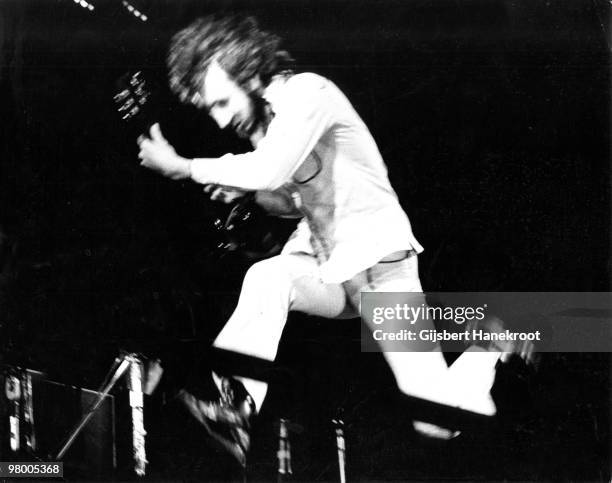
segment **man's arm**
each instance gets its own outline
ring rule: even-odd
[[[291,176],[311,152],[321,137],[333,123],[333,116],[326,90],[328,83],[326,79],[313,76],[293,81],[289,79],[283,98],[283,103],[270,124],[266,135],[254,150],[248,153],[235,155],[228,154],[219,158],[206,158],[191,160],[180,157],[161,135],[158,127],[151,130],[151,139],[139,139],[141,164],[173,179],[191,178],[198,183],[232,186],[251,191],[267,190],[273,191],[289,180]]]
[[[265,210],[272,215],[287,218],[299,218],[303,216],[301,212],[296,207],[291,197],[288,193],[281,189],[276,191],[257,191],[255,197],[255,202],[261,206]]]

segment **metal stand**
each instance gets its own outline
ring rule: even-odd
[[[277,453],[278,461],[278,483],[285,481],[287,477],[286,475],[292,475],[291,456],[291,447],[289,439],[289,435],[288,420],[281,418],[279,428],[279,449]]]
[[[28,370],[17,367],[7,372],[5,379],[5,394],[7,398],[11,403],[12,409],[9,419],[10,445],[10,449],[15,453],[24,450],[33,455],[36,450],[36,438],[34,428],[34,420],[32,398],[32,376]],[[25,447],[22,449],[22,439],[25,443]]]
[[[342,419],[338,418],[331,420],[335,427],[336,439],[337,446],[338,462],[340,483],[346,483],[346,479],[345,454],[346,451],[344,435],[344,423]]]
[[[69,435],[54,459],[60,462],[70,447],[117,382],[129,368],[128,381],[130,405],[132,409],[134,471],[139,476],[143,476],[145,472],[146,461],[145,444],[145,435],[143,415],[142,370],[142,360],[135,354],[125,354],[120,357],[116,358],[113,366],[110,371],[111,377],[98,392],[98,397],[74,429]]]

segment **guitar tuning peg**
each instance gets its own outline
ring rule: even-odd
[[[125,111],[129,109],[132,109],[135,102],[134,103],[134,99],[130,98],[126,100],[118,109],[120,112]]]
[[[126,88],[115,95],[113,98],[115,101],[116,102],[120,102],[124,100],[125,98],[129,96],[129,92]]]
[[[140,104],[144,104],[147,100],[149,96],[149,92],[145,90],[139,88],[135,90],[135,94]]]
[[[142,80],[141,78],[141,74],[140,71],[132,75],[132,76],[129,81],[130,85],[135,86],[144,82]]]

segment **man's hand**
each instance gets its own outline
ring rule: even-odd
[[[161,174],[174,180],[184,179],[190,177],[190,161],[178,155],[175,150],[162,135],[159,124],[157,123],[150,128],[150,139],[143,135],[138,138],[137,142],[139,146],[140,150],[138,157],[142,160],[140,164]]]
[[[210,194],[211,200],[215,201],[219,201],[227,204],[232,203],[246,195],[248,191],[230,187],[219,185],[213,184],[209,184],[204,187],[204,192]]]

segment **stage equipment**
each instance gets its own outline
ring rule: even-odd
[[[104,399],[122,376],[129,370],[128,375],[129,398],[132,416],[132,444],[134,463],[134,471],[139,476],[144,476],[146,464],[145,439],[146,432],[144,428],[142,382],[143,366],[141,358],[135,354],[129,353],[116,358],[108,376],[98,392],[98,397],[66,439],[54,459],[60,462],[77,437],[100,406]]]
[[[0,399],[0,460],[27,461],[52,461],[51,455],[62,440],[62,435],[66,434],[99,394],[97,392],[48,380],[44,373],[16,366],[5,365],[0,372],[0,385],[4,390]],[[97,478],[109,475],[116,467],[114,408],[114,397],[108,394],[94,417],[82,433],[79,439],[76,451],[71,452],[70,457],[65,463],[71,470],[84,472]]]
[[[292,475],[291,456],[291,448],[289,436],[288,420],[281,418],[279,422],[279,449],[277,453],[278,459],[278,483],[285,481],[286,475]]]
[[[344,434],[344,424],[343,420],[339,417],[331,420],[335,428],[339,473],[340,483],[346,483],[346,461],[345,457],[346,449]]]
[[[11,451],[15,453],[20,452],[23,448],[28,454],[33,454],[36,450],[36,439],[34,427],[34,417],[32,391],[32,371],[18,367],[11,367],[5,373],[5,394],[10,406],[9,413],[9,423],[10,445]]]
[[[135,17],[144,22],[148,21],[148,16],[129,2],[125,0],[123,0],[122,3],[123,7]]]
[[[87,10],[92,11],[95,9],[94,5],[90,3],[85,0],[74,0],[74,3],[82,7],[82,8],[86,8]]]

